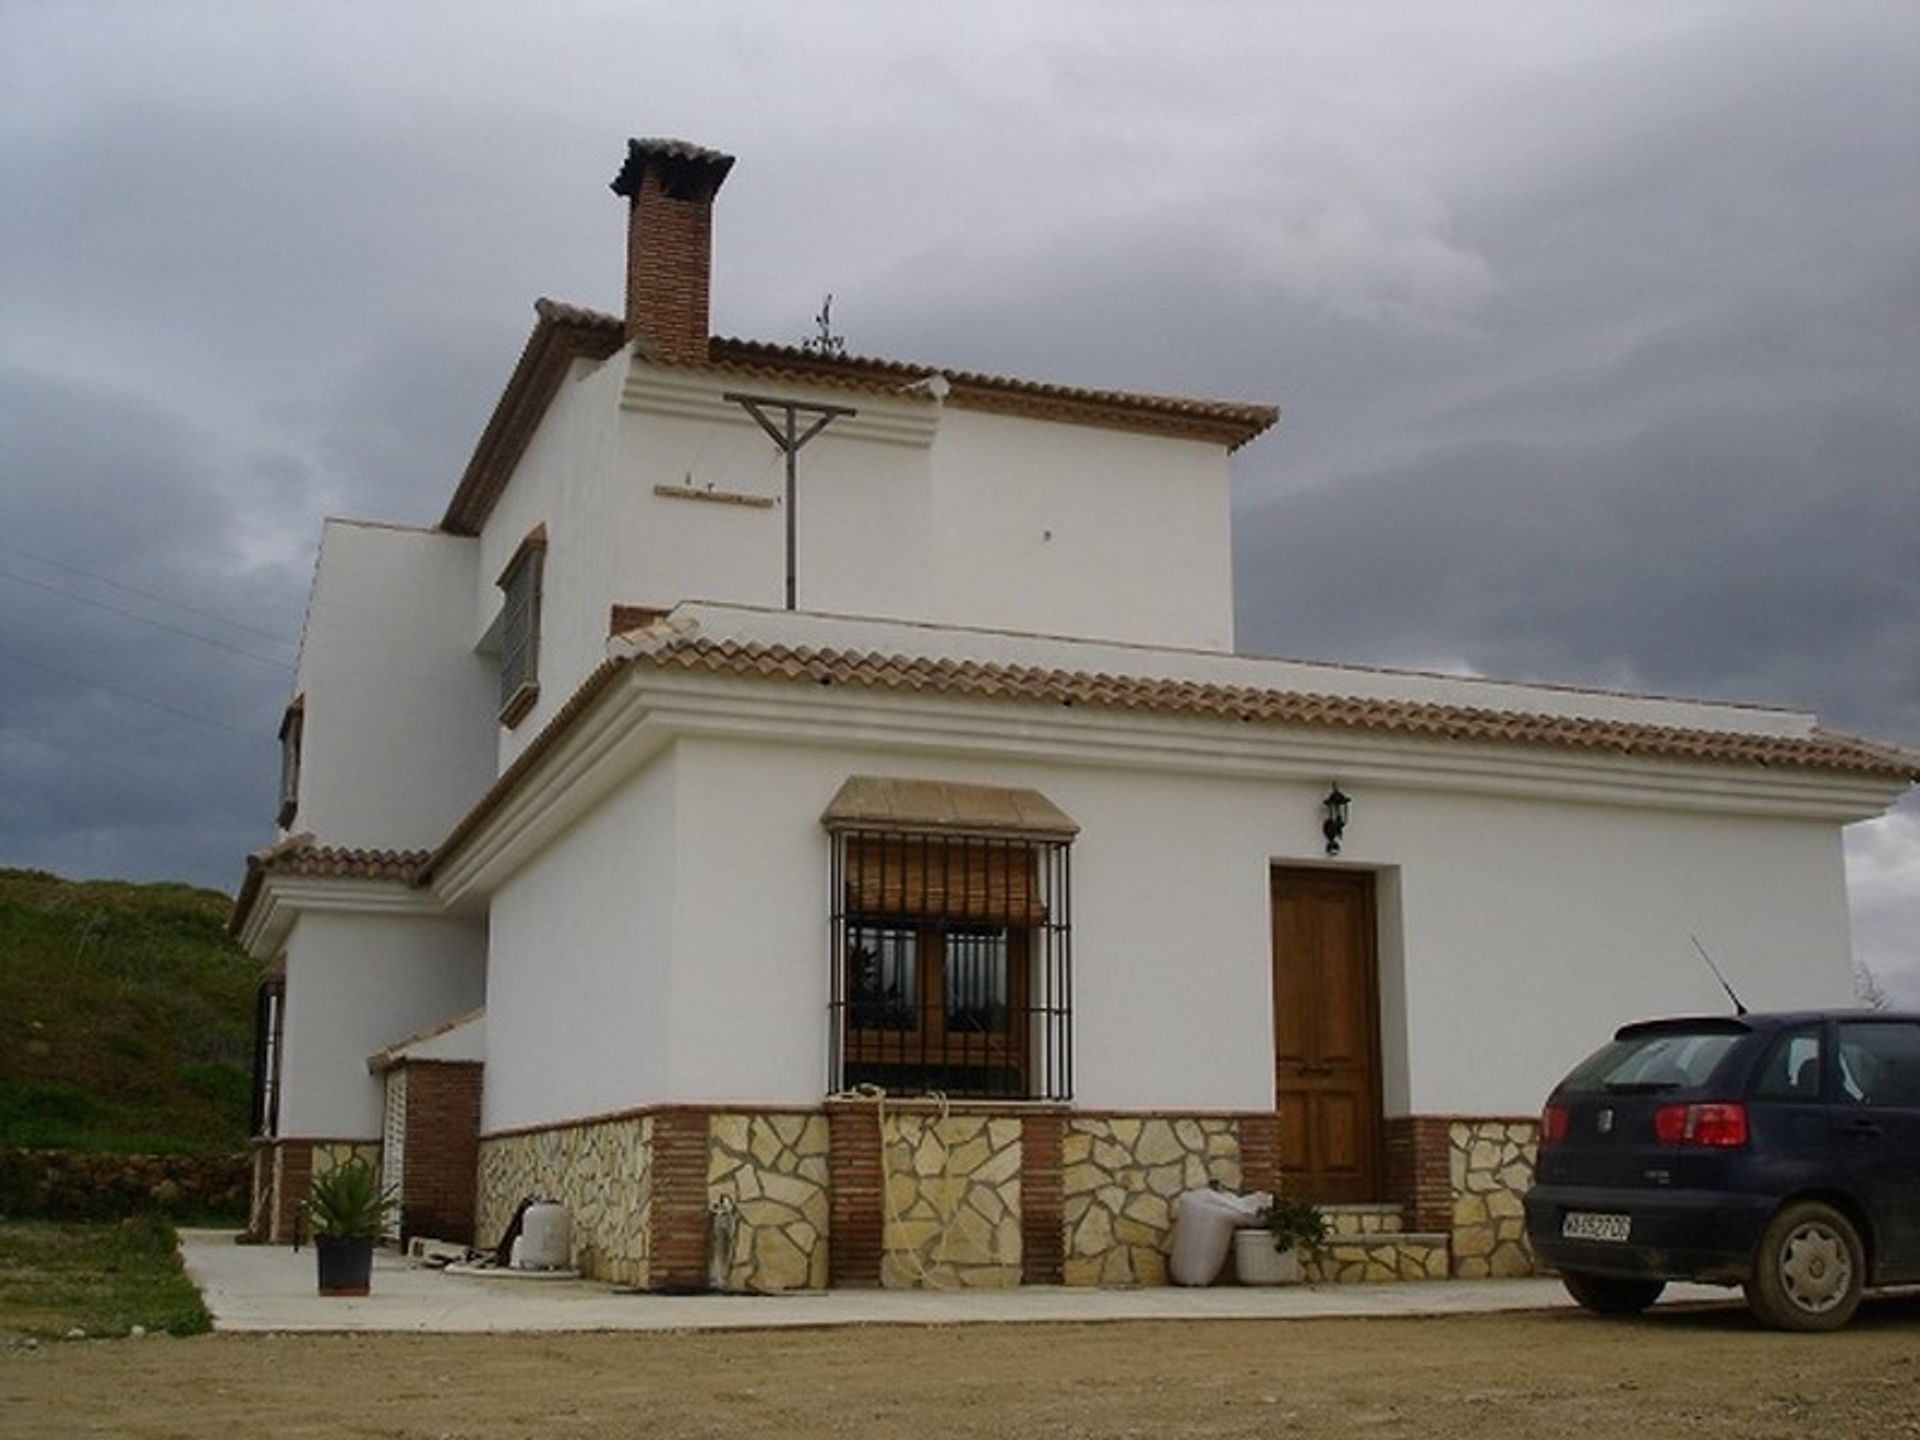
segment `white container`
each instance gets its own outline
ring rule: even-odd
[[[1174,1202],[1174,1222],[1168,1271],[1176,1285],[1201,1286],[1211,1284],[1220,1273],[1232,1245],[1235,1229],[1253,1222],[1271,1203],[1271,1195],[1263,1191],[1243,1196],[1224,1191],[1194,1190],[1182,1193]]]
[[[514,1268],[534,1270],[556,1270],[568,1268],[571,1258],[571,1230],[569,1213],[564,1206],[551,1202],[539,1202],[528,1207],[523,1217],[522,1233],[515,1248]]]
[[[1297,1247],[1283,1250],[1276,1247],[1272,1233],[1263,1228],[1241,1228],[1234,1232],[1233,1243],[1236,1276],[1242,1285],[1274,1285],[1298,1283],[1302,1278],[1302,1265]]]

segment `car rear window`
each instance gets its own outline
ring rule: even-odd
[[[1722,1061],[1747,1032],[1716,1027],[1696,1029],[1665,1029],[1635,1033],[1614,1040],[1576,1068],[1563,1084],[1567,1090],[1621,1093],[1690,1090],[1704,1087]]]

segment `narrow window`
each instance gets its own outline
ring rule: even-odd
[[[256,991],[252,1104],[252,1134],[258,1138],[272,1138],[277,1132],[284,1026],[286,984],[284,976],[273,976],[262,981]]]
[[[546,544],[545,528],[537,527],[521,545],[497,582],[504,595],[500,626],[500,722],[509,727],[516,725],[534,705],[539,695],[538,672],[543,567]]]
[[[281,760],[277,823],[283,829],[289,827],[297,812],[304,713],[304,696],[296,696],[285,712],[279,732]]]

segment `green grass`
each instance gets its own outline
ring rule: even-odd
[[[125,1336],[136,1324],[152,1334],[195,1335],[211,1330],[211,1319],[198,1293],[182,1270],[172,1226],[157,1218],[145,1217],[107,1224],[14,1221],[0,1224],[0,1333],[58,1339],[78,1328],[91,1337]]]
[[[230,902],[224,895],[183,885],[64,880],[42,872],[0,869],[0,1146],[133,1153],[228,1153],[244,1148],[247,1138],[253,992],[258,969],[225,934]]]

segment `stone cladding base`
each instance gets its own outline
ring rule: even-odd
[[[728,1290],[766,1292],[846,1286],[952,1289],[1042,1283],[1133,1287],[1166,1283],[1175,1200],[1183,1191],[1214,1184],[1233,1191],[1271,1186],[1275,1127],[1270,1114],[1139,1114],[1073,1111],[1062,1107],[837,1097],[817,1111],[675,1106],[481,1139],[476,1232],[481,1246],[494,1245],[522,1197],[558,1199],[572,1214],[576,1267],[590,1277],[644,1287],[701,1286],[712,1271],[715,1208],[732,1211],[732,1245],[717,1266]],[[1537,1127],[1531,1119],[1422,1116],[1388,1121],[1389,1171],[1403,1191],[1377,1206],[1328,1207],[1334,1233],[1308,1278],[1330,1283],[1531,1274],[1519,1203],[1532,1174]]]

